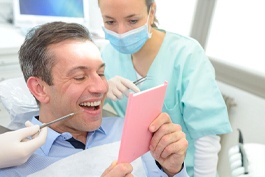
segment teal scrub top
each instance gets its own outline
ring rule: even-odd
[[[181,125],[189,144],[186,157],[185,162],[189,175],[193,177],[194,157],[194,141],[201,137],[209,135],[223,134],[231,132],[231,126],[229,120],[226,106],[221,93],[217,85],[215,78],[215,73],[214,69],[200,44],[194,39],[170,32],[166,32],[166,34],[160,49],[148,71],[146,80],[139,87],[141,91],[164,83],[165,79],[168,83],[165,100],[163,106],[163,112],[167,112],[170,116],[173,122]],[[137,80],[137,74],[131,59],[131,55],[119,53],[111,45],[107,45],[102,50],[102,57],[106,65],[105,69],[105,73],[107,80],[118,75],[133,81]],[[128,99],[125,95],[122,100],[114,101],[107,99],[106,102],[110,104],[121,117],[124,117]],[[138,106],[144,106],[144,104]]]

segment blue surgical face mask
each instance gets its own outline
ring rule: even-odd
[[[122,53],[127,54],[133,54],[139,51],[148,39],[151,38],[152,33],[149,33],[148,27],[148,23],[149,15],[146,23],[142,26],[138,28],[132,30],[125,33],[121,34],[116,33],[103,27],[103,31],[105,32],[105,38],[110,41],[111,45],[117,50]]]

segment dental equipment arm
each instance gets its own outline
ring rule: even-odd
[[[108,80],[109,89],[107,95],[108,98],[114,101],[117,101],[118,99],[122,99],[123,95],[124,95],[128,96],[129,92],[130,89],[134,91],[135,92],[139,92],[140,90],[133,82],[127,79],[120,76],[116,76]]]
[[[12,131],[7,132],[3,134],[0,134],[0,144],[1,142],[0,151],[0,168],[4,168],[14,166],[20,165],[26,162],[29,158],[34,152],[36,150],[42,145],[45,143],[47,135],[47,128],[42,128],[40,132],[40,126],[38,125],[34,125],[27,121],[26,123],[25,123],[27,127],[18,130]]]
[[[232,147],[229,151],[229,159],[230,165],[232,172],[232,177],[247,177],[252,176],[250,173],[249,168],[250,168],[246,152],[244,146],[243,137],[240,129],[238,129],[239,133],[239,140],[238,145]]]

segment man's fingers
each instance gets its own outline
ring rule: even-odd
[[[172,125],[174,124],[168,126],[172,126],[171,131],[166,133],[165,132],[158,136],[156,136],[157,134],[152,138],[151,142],[150,146],[151,145],[150,149],[155,157],[160,158],[160,157],[165,158],[169,156],[174,153],[180,152],[183,150],[185,151],[182,146],[180,146],[178,145],[188,144],[184,141],[186,141],[185,137],[185,133],[181,131],[175,131],[177,130],[181,130],[181,128],[177,127],[180,125]]]
[[[114,161],[104,172],[101,176],[102,177],[108,177],[112,176],[119,177],[133,177],[131,173],[133,169],[132,165],[128,163],[125,163],[117,164],[117,161]]]
[[[160,113],[162,114],[158,115],[158,117],[151,123],[149,127],[149,131],[154,132],[155,132],[163,125],[169,123],[171,123],[171,120],[168,114],[166,113]]]
[[[183,155],[186,153],[186,146],[185,146],[187,143],[186,139],[182,139],[184,138],[181,139],[176,142],[174,142],[165,147],[161,154],[161,158],[165,159],[172,155],[172,154],[176,154]]]
[[[114,160],[111,164],[104,172],[101,176],[102,177],[106,176],[114,167],[117,163],[116,159],[115,162]]]

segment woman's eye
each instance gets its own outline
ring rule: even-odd
[[[129,23],[131,24],[135,24],[139,21],[137,20],[130,20]]]
[[[113,25],[114,23],[114,21],[106,21],[104,22],[108,25]]]

